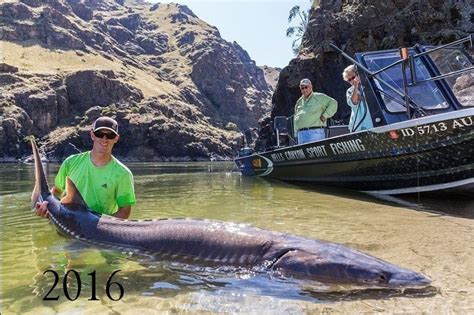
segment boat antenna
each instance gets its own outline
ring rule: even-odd
[[[410,100],[408,94],[408,83],[406,73],[406,69],[409,62],[409,53],[408,48],[404,47],[403,47],[399,49],[400,56],[402,61],[401,65],[403,84],[405,105],[408,119],[411,119],[410,106]]]

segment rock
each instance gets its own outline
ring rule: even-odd
[[[29,135],[32,134],[33,126],[32,122],[24,110],[14,105],[6,103],[0,103],[0,158],[9,160],[16,159],[24,155],[28,150],[28,146],[24,139],[25,135]],[[3,115],[8,111],[8,117]]]
[[[72,106],[78,111],[86,111],[91,105],[106,106],[119,101],[138,101],[143,98],[143,94],[131,86],[116,79],[114,71],[80,71],[66,77],[65,83],[68,93],[68,99]]]
[[[90,108],[85,112],[85,116],[87,117],[89,123],[93,123],[95,120],[101,116],[101,113],[103,109],[103,107],[99,106],[95,106]]]
[[[117,19],[117,22],[126,28],[133,32],[139,27],[142,21],[141,17],[140,15],[135,13],[136,14],[131,14]]]
[[[134,34],[129,30],[122,26],[116,25],[109,25],[107,28],[109,33],[118,43],[123,44],[129,41],[133,40]]]
[[[25,20],[27,21],[33,19],[34,15],[30,8],[26,5],[20,2],[21,3],[7,3],[2,6],[2,16],[7,19],[12,19]]]
[[[264,65],[265,66],[258,67],[263,71],[265,79],[265,80],[270,87],[272,87],[272,90],[275,90],[281,70],[281,68],[272,67]]]
[[[86,6],[84,3],[75,1],[68,1],[71,6],[73,12],[80,18],[85,21],[89,21],[93,19],[93,10]]]
[[[159,55],[168,51],[168,36],[167,36],[163,34],[158,34],[153,37],[146,36],[140,35],[135,37],[135,39],[139,46],[143,49],[145,53],[153,55]]]
[[[18,72],[18,67],[12,66],[5,63],[0,63],[0,73],[4,73],[6,72],[10,73],[14,73]]]
[[[474,78],[472,74],[466,74],[457,78],[457,79],[453,87],[453,91],[455,95],[459,101],[463,106],[470,107],[474,107]]]
[[[0,86],[11,85],[24,82],[21,78],[13,74],[7,73],[0,73]]]
[[[180,37],[178,41],[178,45],[181,46],[188,45],[193,43],[195,39],[195,33],[192,31],[188,31],[190,32],[187,32]]]

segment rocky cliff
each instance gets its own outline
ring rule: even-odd
[[[342,80],[341,73],[349,63],[338,54],[328,47],[327,43],[333,43],[351,55],[358,51],[367,51],[402,47],[420,43],[436,45],[449,42],[474,33],[474,9],[472,1],[416,0],[314,0],[307,29],[303,38],[301,50],[298,56],[294,59],[281,72],[274,96],[271,117],[282,115],[289,116],[293,114],[293,107],[300,94],[298,87],[299,82],[303,77],[311,78],[315,91],[321,91],[337,99],[340,105],[335,119],[348,119],[349,109],[345,104],[345,90],[350,86]]]
[[[31,153],[24,136],[33,135],[39,138],[42,148],[51,160],[61,160],[76,149],[87,150],[91,144],[88,131],[92,122],[100,115],[108,115],[118,120],[122,138],[116,146],[116,155],[129,160],[183,160],[233,157],[240,135],[239,131],[256,126],[259,118],[269,112],[272,86],[266,82],[264,72],[237,43],[230,43],[221,38],[218,29],[199,19],[188,7],[174,4],[148,4],[142,1],[104,0],[7,0],[0,3],[0,90],[0,160],[15,160]]]

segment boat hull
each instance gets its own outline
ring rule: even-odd
[[[287,147],[237,158],[235,162],[242,174],[249,176],[258,176],[287,181],[300,181],[364,191],[391,194],[398,194],[429,191],[442,191],[468,193],[474,191],[474,109],[466,109],[417,119],[372,129],[367,131],[353,133],[295,146]]]

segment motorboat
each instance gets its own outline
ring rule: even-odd
[[[408,48],[356,53],[353,58],[336,46],[330,45],[356,66],[361,80],[363,93],[374,127],[370,129],[351,133],[346,125],[327,126],[325,139],[302,144],[295,144],[291,117],[275,117],[271,124],[275,140],[272,145],[261,150],[250,147],[247,140],[234,161],[243,176],[254,176],[285,181],[302,182],[339,187],[372,193],[397,194],[427,192],[474,193],[474,83],[473,36],[444,45],[435,47],[418,44]]]

